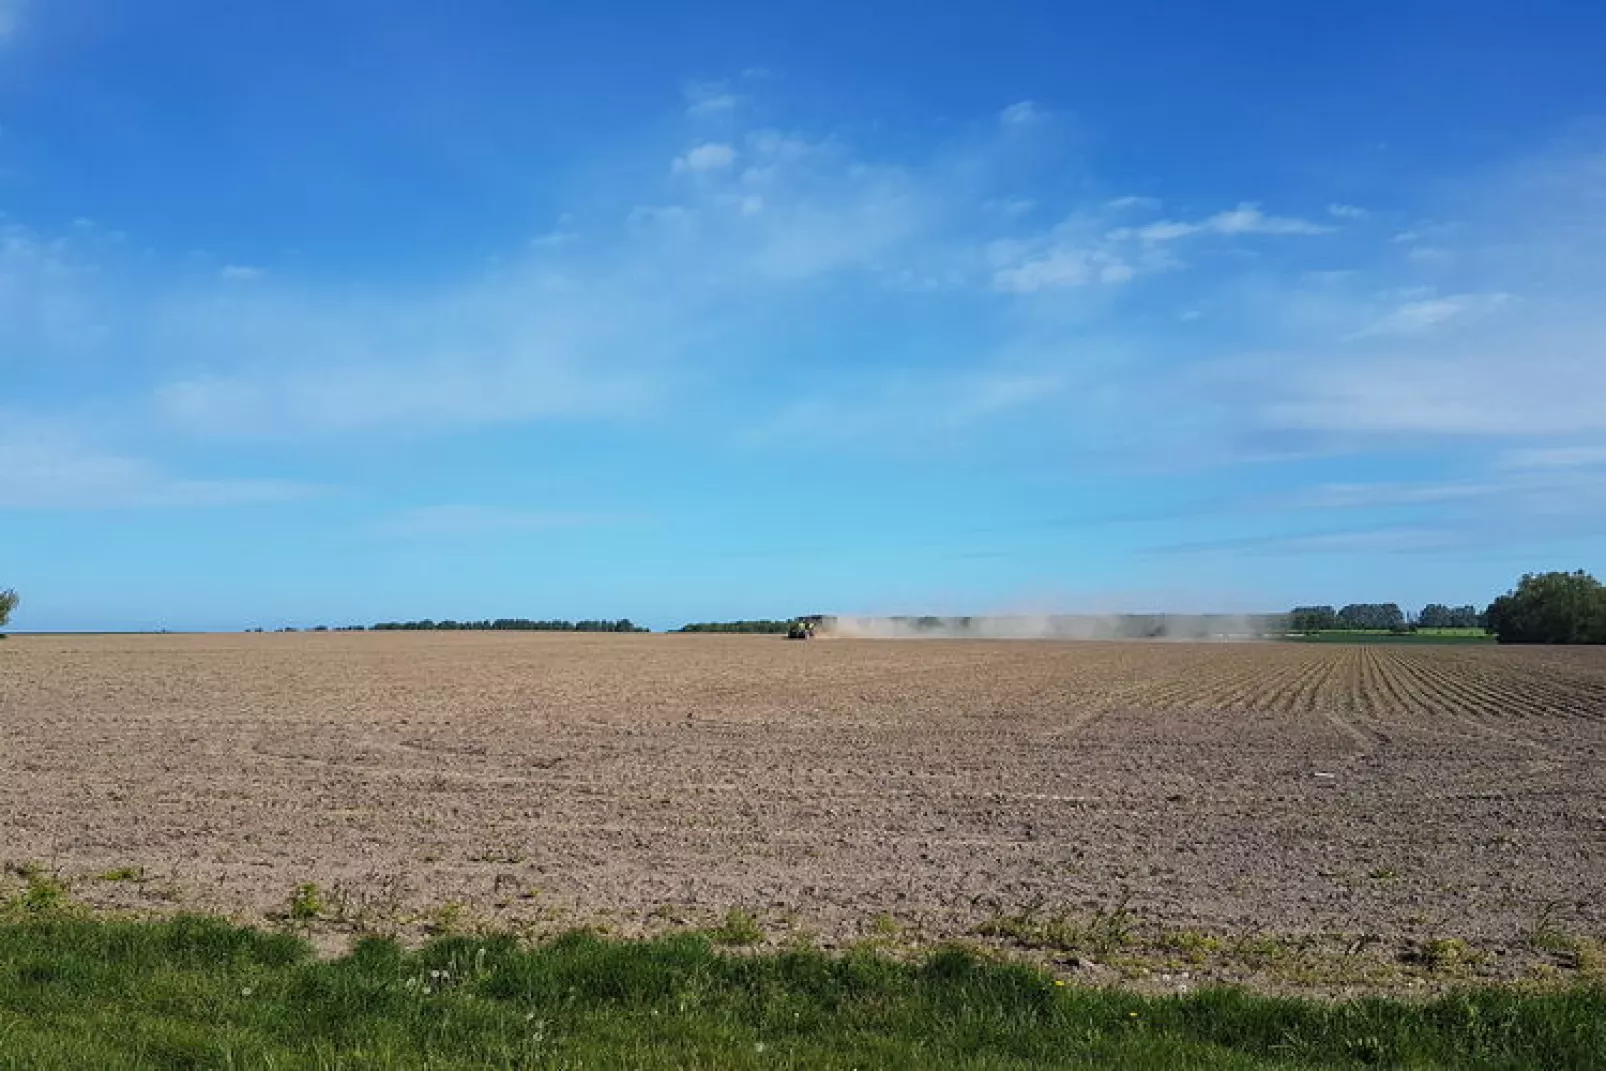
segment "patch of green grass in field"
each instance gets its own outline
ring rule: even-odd
[[[441,939],[414,953],[381,938],[366,938],[344,959],[319,962],[301,939],[193,917],[146,922],[38,917],[0,924],[0,1051],[8,1068],[634,1067],[993,1068],[1598,1067],[1606,1046],[1606,989],[1576,988],[1557,992],[1469,991],[1418,1004],[1377,999],[1336,1003],[1260,997],[1227,988],[1162,998],[1064,985],[1034,970],[944,949],[915,964],[867,953],[720,954],[704,936],[685,935],[632,943],[579,933],[531,947],[509,937]]]
[[[107,882],[138,882],[144,879],[144,868],[132,866],[124,866],[105,871],[98,875],[99,880]]]

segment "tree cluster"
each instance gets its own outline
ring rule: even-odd
[[[1468,629],[1485,627],[1484,614],[1472,605],[1453,607],[1438,603],[1427,604],[1417,616],[1416,627],[1433,629],[1442,628]]]
[[[1289,627],[1292,632],[1304,633],[1335,630],[1339,628],[1337,610],[1329,605],[1295,607],[1292,611],[1289,620]]]
[[[1409,628],[1480,628],[1485,624],[1483,615],[1472,605],[1452,607],[1439,603],[1429,604],[1409,621],[1398,605],[1393,603],[1351,604],[1337,610],[1332,605],[1316,605],[1296,607],[1289,615],[1289,630],[1298,633],[1343,630],[1375,630],[1403,631]]]
[[[677,631],[685,633],[727,633],[750,634],[786,634],[793,622],[789,620],[755,619],[720,622],[702,622],[686,624]]]
[[[1349,604],[1340,609],[1337,614],[1339,628],[1357,630],[1403,630],[1406,625],[1405,615],[1396,603],[1369,604]]]
[[[650,631],[633,623],[627,618],[612,620],[588,620],[572,621],[559,619],[541,620],[514,618],[504,618],[492,620],[467,621],[443,620],[438,622],[428,619],[406,622],[381,622],[372,626],[373,630],[382,631],[398,630],[533,631],[628,633]]]
[[[1574,572],[1552,572],[1524,575],[1515,589],[1494,600],[1486,612],[1488,626],[1500,643],[1580,644],[1606,644],[1606,587],[1582,570]]]
[[[10,616],[19,602],[19,598],[14,590],[0,590],[0,628],[2,628],[9,622]]]

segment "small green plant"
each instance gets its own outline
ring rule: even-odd
[[[464,905],[456,902],[446,902],[432,911],[425,925],[427,932],[434,936],[448,936],[460,933],[465,926],[466,912]]]
[[[869,932],[873,937],[888,938],[895,938],[903,932],[903,925],[891,914],[883,912],[876,915],[870,920],[868,927]]]
[[[20,916],[32,918],[71,914],[75,906],[66,883],[58,877],[32,865],[26,865],[22,868],[13,868],[24,875],[25,883],[24,888],[14,896],[0,904],[0,916]]]
[[[287,913],[290,919],[298,921],[310,921],[318,918],[326,913],[328,906],[321,888],[315,883],[308,882],[297,885],[289,897]]]
[[[1408,956],[1411,961],[1436,972],[1476,967],[1485,960],[1486,955],[1459,938],[1431,938],[1420,943]]]
[[[1205,963],[1210,956],[1221,950],[1222,944],[1219,938],[1199,931],[1191,930],[1178,930],[1165,932],[1157,942],[1160,947],[1179,953],[1191,963],[1198,965]]]
[[[144,872],[142,867],[130,866],[125,866],[106,871],[99,875],[99,880],[109,882],[138,882],[143,880]]]
[[[1570,940],[1557,924],[1556,918],[1560,905],[1554,902],[1547,902],[1539,908],[1528,934],[1528,944],[1537,951],[1556,952],[1566,952],[1570,945]]]
[[[1560,966],[1593,973],[1606,967],[1606,951],[1594,940],[1568,933],[1561,928],[1556,921],[1559,905],[1555,903],[1547,903],[1541,907],[1527,936],[1529,946],[1536,951],[1545,952],[1555,957]]]
[[[1372,870],[1367,874],[1371,880],[1381,883],[1394,883],[1400,881],[1403,876],[1399,870],[1393,867],[1383,866]]]
[[[710,931],[710,937],[718,943],[731,946],[744,946],[756,944],[762,941],[765,935],[756,918],[750,913],[742,909],[733,907],[726,914],[721,924]]]

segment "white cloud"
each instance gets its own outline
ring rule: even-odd
[[[804,137],[786,134],[772,129],[760,129],[749,134],[747,140],[748,147],[755,155],[768,158],[767,166],[772,166],[778,161],[796,161],[813,153],[830,150],[831,146],[827,143],[816,143]],[[773,174],[773,171],[763,171],[762,174]]]
[[[1418,334],[1433,330],[1453,320],[1481,312],[1491,311],[1505,303],[1510,296],[1503,293],[1486,294],[1463,294],[1429,297],[1403,302],[1392,308],[1373,323],[1362,329],[1361,334]]]
[[[1511,438],[1528,439],[1529,459],[1560,459],[1578,440],[1606,435],[1606,312],[1587,296],[1606,291],[1606,273],[1597,252],[1606,245],[1606,152],[1575,147],[1527,161],[1476,182],[1463,179],[1442,205],[1459,223],[1422,225],[1418,230],[1446,245],[1444,262],[1457,265],[1457,277],[1481,288],[1451,295],[1406,290],[1400,303],[1378,313],[1374,292],[1360,292],[1393,270],[1401,282],[1421,280],[1417,265],[1393,267],[1383,250],[1370,273],[1325,291],[1336,311],[1332,327],[1350,318],[1349,330],[1328,330],[1294,338],[1259,357],[1217,363],[1210,374],[1222,377],[1217,396],[1245,426],[1318,436],[1359,449],[1405,444],[1430,450],[1437,439],[1458,439],[1476,445]],[[1285,289],[1265,294],[1265,308],[1245,315],[1272,316],[1305,295]]]
[[[219,277],[225,281],[248,282],[261,279],[267,274],[263,269],[251,266],[230,264],[223,267],[219,273]]]
[[[25,0],[0,0],[0,45],[5,44],[16,32],[20,24]]]
[[[1479,342],[1468,336],[1444,341],[1431,352],[1390,349],[1348,355],[1324,354],[1297,360],[1284,356],[1248,363],[1233,377],[1240,382],[1254,380],[1257,417],[1268,427],[1370,436],[1546,436],[1606,431],[1606,363],[1598,362],[1599,340],[1538,332],[1515,334],[1507,328]]]
[[[1203,222],[1203,229],[1224,235],[1245,234],[1293,235],[1315,235],[1329,232],[1333,228],[1296,218],[1267,216],[1254,204],[1242,203],[1234,209],[1216,214]]]
[[[1032,124],[1041,118],[1043,114],[1033,101],[1025,100],[1010,105],[1001,110],[999,114],[999,121],[1007,127],[1022,127]]]
[[[89,509],[213,507],[294,501],[325,493],[323,488],[301,482],[278,479],[195,479],[182,477],[149,460],[100,449],[70,429],[15,414],[0,415],[6,430],[0,433],[0,509]]]
[[[1163,221],[1136,228],[1123,228],[1112,232],[1111,237],[1116,239],[1135,238],[1147,242],[1167,242],[1199,233],[1204,230],[1203,225],[1170,221]]]
[[[1332,203],[1327,206],[1327,213],[1335,218],[1352,220],[1366,218],[1370,213],[1366,209],[1352,205],[1340,203]]]
[[[728,168],[735,162],[737,155],[734,147],[724,143],[711,142],[698,145],[673,161],[672,169],[676,172],[705,172]]]
[[[687,101],[686,112],[689,117],[702,118],[727,115],[739,105],[741,98],[730,90],[725,82],[695,82],[687,85],[684,92]]]
[[[1015,293],[1031,293],[1043,290],[1084,286],[1095,283],[1118,284],[1131,280],[1136,273],[1132,266],[1107,251],[1057,248],[1024,260],[1015,266],[1000,269],[993,274],[993,285],[998,290]]]
[[[1158,210],[1163,203],[1159,198],[1135,195],[1127,195],[1106,201],[1106,207],[1115,210]]]
[[[0,220],[0,367],[27,359],[36,367],[49,359],[81,359],[112,339],[113,327],[105,311],[109,293],[119,285],[106,277],[96,259],[111,240],[96,232],[73,228],[62,237],[50,238]]]
[[[1316,235],[1330,232],[1334,228],[1297,218],[1265,215],[1254,203],[1243,202],[1233,209],[1220,212],[1197,222],[1161,221],[1134,228],[1120,228],[1110,233],[1113,239],[1135,239],[1150,243],[1163,243],[1203,234],[1213,234],[1229,236],[1252,234],[1267,235]]]

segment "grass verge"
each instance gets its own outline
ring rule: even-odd
[[[1060,1067],[1253,1068],[1332,1067],[1597,1068],[1606,1050],[1606,988],[1584,987],[1549,993],[1466,991],[1419,1004],[1379,999],[1334,1003],[1260,997],[1225,988],[1163,998],[1062,985],[1042,973],[951,948],[910,964],[866,952],[834,957],[816,951],[722,955],[704,936],[686,935],[629,943],[578,932],[534,947],[509,938],[444,938],[412,953],[385,939],[364,938],[346,958],[320,962],[296,936],[259,932],[200,917],[139,922],[54,916],[0,924],[0,1063],[9,1068],[761,1067],[994,1068]]]

